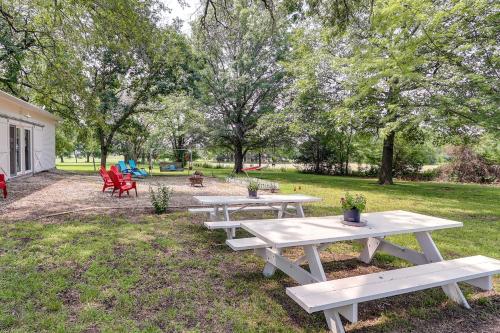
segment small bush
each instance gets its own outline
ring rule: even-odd
[[[173,191],[169,186],[159,184],[156,186],[156,190],[151,187],[149,189],[151,197],[151,202],[153,206],[154,210],[156,214],[163,214],[168,210]]]
[[[470,147],[463,146],[447,148],[447,154],[451,157],[451,162],[439,169],[442,169],[440,177],[441,180],[452,181],[478,183],[489,183],[498,182],[500,179],[500,166],[490,163],[483,157],[473,151]]]

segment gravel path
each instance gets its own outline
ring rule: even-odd
[[[204,187],[191,187],[186,176],[154,176],[150,178],[137,180],[138,192],[138,198],[131,192],[130,196],[125,195],[119,199],[116,195],[111,198],[111,188],[102,193],[102,181],[100,176],[69,173],[61,171],[50,171],[31,176],[13,179],[8,183],[9,197],[5,200],[0,197],[0,219],[7,220],[21,220],[34,219],[57,213],[88,208],[91,212],[93,207],[121,207],[131,209],[142,209],[151,207],[149,192],[149,187],[158,184],[169,185],[174,190],[171,206],[186,207],[199,205],[193,198],[194,195],[243,195],[247,192],[244,187],[226,183],[220,180],[208,177],[204,179]],[[104,210],[97,208],[100,212]]]

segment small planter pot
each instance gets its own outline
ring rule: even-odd
[[[248,190],[249,197],[251,198],[255,198],[259,197],[257,195],[257,191],[254,191]]]
[[[350,210],[344,211],[344,221],[360,223],[360,211],[356,209],[352,209]]]

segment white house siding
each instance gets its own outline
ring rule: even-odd
[[[55,161],[56,157],[55,152],[55,126],[51,124],[46,124],[46,126],[42,128],[38,127],[35,127],[34,134],[34,160],[35,172],[39,172],[41,171],[55,168]]]
[[[10,178],[10,171],[9,126],[14,125],[22,130],[23,141],[24,139],[24,129],[31,130],[32,149],[31,160],[32,171],[21,172],[17,175],[29,174],[55,168],[55,128],[58,119],[46,111],[39,108],[0,91],[0,172],[5,174]],[[24,154],[22,164],[24,169]]]
[[[0,118],[0,173],[8,175],[9,173],[9,160],[10,162],[9,154],[9,150],[8,125],[7,120],[3,118]]]

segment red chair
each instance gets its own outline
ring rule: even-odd
[[[4,174],[0,174],[0,189],[4,190],[3,191],[3,195],[4,199],[7,198],[7,187],[5,179],[5,175]]]
[[[119,190],[119,197],[121,197],[122,193],[126,191],[129,196],[129,190],[134,189],[137,197],[137,191],[136,182],[134,181],[130,182],[121,180],[118,175],[112,170],[110,170],[109,175],[112,181],[113,181],[114,187],[112,195],[114,195],[115,191]]]
[[[113,171],[118,176],[120,180],[130,182],[132,181],[132,176],[131,174],[127,174],[123,175],[114,164],[110,167],[110,171]]]
[[[102,192],[104,192],[106,188],[113,187],[114,187],[114,184],[104,166],[101,166],[100,170],[99,172],[104,182]]]

